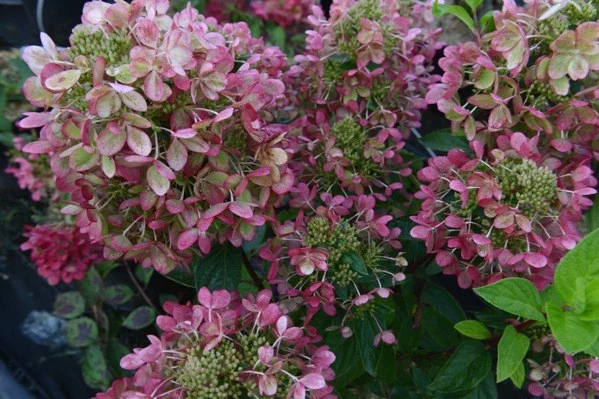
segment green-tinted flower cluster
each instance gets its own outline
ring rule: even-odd
[[[100,55],[104,58],[107,66],[117,66],[129,63],[129,52],[132,46],[131,41],[126,34],[112,32],[107,34],[101,30],[90,32],[87,27],[82,26],[75,29],[70,39],[71,43],[71,47],[69,51],[72,59],[80,55],[85,56],[92,64]]]
[[[187,399],[242,398],[243,387],[239,379],[239,373],[243,368],[241,367],[242,355],[231,341],[222,341],[216,348],[204,352],[199,346],[190,349],[183,364],[175,373],[175,382],[185,388]]]
[[[551,204],[555,199],[557,194],[557,177],[546,167],[539,167],[533,161],[525,159],[510,159],[499,164],[496,170],[498,181],[503,193],[510,205],[519,207],[525,215],[545,214],[549,211]]]
[[[342,220],[331,229],[328,221],[325,218],[317,217],[308,222],[308,233],[304,240],[307,246],[314,248],[319,248],[324,249],[328,252],[327,262],[330,281],[341,287],[346,286],[359,275],[343,257],[347,254],[355,254],[361,257],[367,269],[375,268],[377,264],[377,259],[380,254],[380,248],[373,244],[366,243],[361,240],[355,227]]]
[[[358,49],[362,46],[357,39],[358,34],[362,28],[360,21],[363,18],[378,22],[382,28],[383,38],[383,50],[387,56],[391,54],[395,46],[395,39],[393,36],[393,26],[389,23],[383,21],[383,11],[380,6],[379,0],[361,0],[350,8],[340,22],[335,25],[334,30],[335,39],[337,40],[339,49],[343,52],[355,57]]]

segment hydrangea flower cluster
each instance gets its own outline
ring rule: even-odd
[[[423,99],[427,85],[436,81],[438,77],[432,74],[431,62],[436,50],[442,46],[437,37],[440,32],[433,27],[430,9],[431,1],[415,1],[403,2],[380,0],[360,0],[356,1],[334,1],[330,10],[330,18],[326,19],[321,8],[317,6],[312,7],[313,14],[307,19],[314,29],[307,31],[306,52],[295,57],[295,63],[286,74],[289,90],[301,117],[295,124],[295,130],[302,132],[294,136],[294,148],[297,154],[291,164],[300,181],[309,185],[318,185],[321,190],[335,194],[360,194],[376,192],[377,197],[383,200],[402,187],[401,179],[411,173],[400,152],[405,145],[404,140],[410,133],[410,128],[419,127],[421,110],[427,106]]]
[[[396,342],[392,331],[386,330],[385,321],[377,317],[375,298],[387,298],[392,294],[391,287],[406,278],[401,269],[407,264],[401,253],[396,252],[401,246],[397,239],[400,233],[399,228],[388,226],[392,216],[375,214],[376,197],[363,195],[354,200],[340,196],[321,194],[320,203],[314,197],[316,191],[309,193],[307,187],[302,186],[305,191],[291,200],[291,204],[303,208],[295,221],[282,224],[277,230],[277,237],[260,249],[260,256],[270,263],[268,278],[271,284],[276,285],[278,292],[287,298],[282,302],[290,309],[295,309],[299,306],[305,306],[304,324],[308,325],[315,314],[322,310],[331,317],[340,310],[344,316],[339,327],[346,338],[352,334],[349,323],[355,319],[373,318],[379,330],[376,340],[377,345],[381,338],[387,343]]]
[[[451,150],[447,156],[431,158],[427,166],[417,173],[423,184],[416,197],[423,200],[419,214],[410,218],[418,224],[410,230],[412,236],[425,241],[428,252],[436,255],[436,263],[443,267],[444,273],[458,276],[458,283],[464,288],[490,283],[504,277],[516,276],[529,278],[541,289],[551,282],[555,267],[565,252],[573,248],[580,237],[576,224],[580,221],[583,210],[593,204],[586,196],[594,194],[596,182],[589,167],[578,162],[576,157],[562,164],[559,159],[541,155],[537,147],[539,136],[529,140],[521,132],[498,137],[498,147],[489,153],[476,141],[471,143],[477,155],[473,160],[461,150]]]
[[[599,120],[596,105],[599,89],[594,58],[599,48],[599,23],[594,23],[597,5],[593,2],[562,2],[555,6],[543,1],[521,9],[512,1],[506,1],[503,10],[494,14],[495,30],[487,34],[480,34],[477,41],[447,47],[439,63],[444,71],[442,82],[432,85],[425,99],[430,103],[435,103],[451,122],[454,133],[464,132],[477,159],[470,159],[463,153],[452,151],[449,156],[430,159],[429,166],[417,174],[424,183],[416,197],[424,200],[419,215],[412,219],[419,225],[411,230],[412,236],[425,240],[429,251],[448,274],[456,274],[462,287],[489,283],[506,276],[529,277],[540,289],[551,282],[554,268],[566,250],[571,249],[581,237],[576,224],[592,202],[584,196],[594,195],[597,182],[591,167]],[[470,93],[463,102],[460,97],[463,92]]]
[[[442,82],[432,86],[426,97],[427,102],[437,105],[451,122],[454,132],[464,130],[469,140],[475,139],[485,142],[507,129],[521,131],[530,136],[540,133],[540,143],[546,148],[563,154],[573,151],[599,157],[596,125],[599,120],[597,111],[599,58],[599,24],[597,20],[599,5],[593,0],[562,1],[556,2],[542,0],[525,7],[518,7],[513,0],[504,1],[504,9],[494,13],[495,30],[486,34],[480,34],[477,42],[469,42],[447,47],[439,64],[444,71]],[[461,100],[460,91],[467,87],[471,93],[465,100]]]
[[[44,198],[50,198],[56,195],[55,180],[55,176],[50,170],[47,156],[25,153],[21,150],[25,144],[25,139],[21,136],[13,138],[13,150],[11,153],[10,164],[5,170],[6,173],[14,175],[20,188],[30,191],[32,200],[35,201],[40,201]]]
[[[250,7],[255,15],[267,21],[271,20],[277,23],[279,26],[286,27],[299,24],[305,21],[307,17],[311,14],[311,8],[317,2],[314,0],[255,0],[250,3]]]
[[[219,25],[214,19],[205,18],[190,6],[171,17],[167,13],[170,2],[138,0],[130,4],[120,1],[113,4],[96,1],[85,4],[82,23],[74,29],[69,49],[58,51],[48,36],[42,34],[42,47],[32,46],[25,49],[24,58],[35,75],[25,83],[25,94],[32,104],[51,109],[45,112],[30,113],[20,123],[21,128],[41,128],[40,139],[25,146],[24,150],[33,154],[52,153],[50,163],[59,190],[70,194],[70,203],[62,212],[75,217],[77,225],[93,239],[104,244],[106,257],[133,259],[162,273],[170,272],[177,262],[190,258],[192,245],[207,254],[214,240],[229,241],[237,246],[253,237],[258,226],[263,225],[272,214],[273,207],[291,187],[294,177],[287,165],[288,156],[285,147],[286,126],[273,123],[274,111],[286,103],[280,71],[287,63],[279,49],[264,47],[260,39],[253,39],[245,23]]]
[[[21,245],[21,250],[26,251],[31,250],[31,258],[41,276],[47,279],[50,285],[55,285],[61,282],[68,283],[83,279],[90,266],[102,260],[102,250],[100,246],[90,243],[86,235],[81,233],[77,227],[61,224],[54,225],[38,225],[34,227],[26,226],[27,231],[24,235],[28,240]]]
[[[532,342],[533,355],[545,360],[538,362],[532,359],[527,360],[530,370],[528,374],[528,390],[531,395],[547,399],[560,397],[575,398],[589,398],[599,392],[599,360],[582,354],[576,355],[567,355],[551,335],[545,335]]]
[[[151,343],[148,347],[135,349],[133,353],[120,360],[123,368],[136,371],[133,380],[118,381],[107,393],[98,395],[95,399],[116,398],[229,398],[266,397],[302,399],[307,398],[335,398],[327,382],[335,377],[330,367],[336,356],[325,346],[319,346],[315,344],[320,338],[313,329],[294,327],[289,316],[284,314],[279,304],[271,302],[272,292],[264,290],[255,297],[250,294],[243,299],[225,290],[210,291],[206,288],[200,288],[198,295],[199,305],[168,303],[163,306],[168,315],[159,316],[156,323],[163,332],[162,337],[148,336]]]

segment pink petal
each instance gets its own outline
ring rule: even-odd
[[[303,385],[309,389],[314,390],[322,389],[322,388],[326,387],[326,381],[325,381],[323,376],[319,374],[313,373],[312,373],[303,377],[299,380],[302,384]]]

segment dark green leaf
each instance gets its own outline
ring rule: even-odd
[[[110,271],[119,266],[119,264],[115,262],[109,261],[106,261],[99,263],[94,266],[102,278],[106,278]]]
[[[58,294],[54,303],[54,313],[61,318],[70,319],[80,316],[84,312],[85,308],[85,301],[82,295],[76,291],[72,291],[74,292],[69,292]]]
[[[179,265],[171,272],[164,276],[177,283],[187,287],[195,288],[195,280],[194,276],[192,272],[187,270],[182,266]]]
[[[143,285],[147,285],[149,282],[154,273],[154,268],[150,267],[146,268],[141,267],[141,265],[137,265],[135,270],[135,274],[137,278]]]
[[[469,390],[475,388],[488,374],[491,368],[491,356],[484,346],[479,341],[468,340],[458,347],[456,351],[443,367],[429,387],[431,390],[443,393],[449,393]]]
[[[337,390],[344,387],[365,373],[360,357],[360,352],[358,340],[354,337],[346,339],[340,336],[339,332],[334,332],[327,337],[327,344],[335,354],[336,359],[332,366],[335,373],[335,377],[334,384]]]
[[[447,152],[453,149],[460,149],[467,153],[472,153],[467,141],[464,137],[459,137],[453,134],[450,129],[442,129],[430,133],[426,135],[419,140],[421,143],[432,150],[436,151]]]
[[[0,115],[0,144],[1,144],[9,148],[13,148],[13,138],[15,137],[13,133],[7,130],[11,128],[12,127],[10,121],[7,120]],[[3,124],[4,120],[6,121],[8,126],[7,126]],[[2,131],[2,130],[6,130],[7,131]]]
[[[155,311],[148,306],[142,306],[133,310],[126,318],[123,323],[124,327],[135,330],[139,330],[152,324],[156,316]]]
[[[597,322],[580,320],[578,316],[572,312],[564,309],[565,305],[559,300],[555,300],[546,304],[547,317],[552,334],[557,340],[562,348],[569,354],[580,352],[585,350],[595,343],[599,335],[599,326]]]
[[[542,311],[542,301],[537,289],[530,281],[520,278],[506,278],[492,284],[475,289],[475,292],[485,300],[494,306],[507,312],[529,319],[540,321],[545,320]]]
[[[85,383],[91,388],[103,390],[107,388],[110,384],[110,374],[107,367],[104,355],[99,345],[92,345],[86,349],[85,353],[82,360],[82,372]]]
[[[83,296],[88,303],[94,304],[98,302],[101,298],[101,293],[103,289],[103,282],[102,278],[96,269],[93,266],[86,274],[84,278],[80,283],[80,291]]]
[[[84,347],[90,345],[98,339],[98,328],[94,320],[87,317],[80,317],[80,318],[69,320],[65,326],[65,337],[66,341],[70,346],[77,347]]]
[[[472,392],[469,397],[469,399],[497,399],[498,397],[497,387],[494,378],[493,373],[489,372],[482,382],[476,386],[476,387]]]
[[[474,339],[483,340],[487,339],[491,337],[491,333],[485,325],[479,321],[473,320],[465,320],[455,324],[454,328],[458,331],[463,335]]]
[[[426,282],[422,298],[424,303],[428,304],[445,317],[452,322],[453,325],[467,318],[462,308],[455,298],[444,288],[437,284],[429,282]]]
[[[594,202],[593,206],[587,211],[585,216],[587,221],[588,231],[593,231],[597,229],[599,229],[599,196],[596,196]]]
[[[455,346],[460,339],[459,335],[453,327],[454,324],[442,314],[427,306],[423,308],[422,317],[423,339],[421,345],[422,347],[432,351],[443,351]]]
[[[103,297],[104,301],[111,305],[115,305],[116,306],[121,305],[129,301],[133,296],[133,292],[129,286],[122,284],[114,285],[106,288],[103,293]]]
[[[369,274],[364,261],[359,254],[353,253],[346,253],[342,255],[342,261],[347,264],[355,271],[360,275],[364,276]]]
[[[195,288],[207,287],[211,290],[219,289],[236,290],[241,279],[242,255],[243,248],[237,248],[229,243],[214,246],[210,253],[204,258],[195,257],[192,265],[195,275]]]
[[[530,343],[529,338],[522,333],[518,333],[512,325],[508,325],[505,329],[498,345],[497,378],[498,383],[509,378],[517,371],[523,360],[528,350]]]
[[[130,353],[130,350],[117,339],[113,337],[109,342],[106,352],[106,359],[110,372],[118,378],[126,377],[127,372],[120,367],[120,360],[125,356]]]

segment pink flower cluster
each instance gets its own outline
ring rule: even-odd
[[[42,34],[43,47],[31,46],[24,51],[24,58],[35,75],[25,83],[25,95],[34,105],[52,108],[47,112],[29,113],[20,123],[21,128],[41,128],[39,140],[26,145],[23,150],[35,154],[52,153],[50,163],[60,191],[69,193],[70,203],[62,212],[76,218],[76,225],[93,240],[105,244],[105,257],[133,259],[162,273],[171,271],[177,262],[190,258],[192,245],[208,254],[213,240],[228,241],[237,246],[253,237],[258,227],[272,218],[273,208],[293,185],[294,175],[287,166],[286,125],[273,123],[275,112],[286,104],[281,70],[286,66],[286,57],[276,48],[265,47],[261,40],[253,39],[245,23],[219,25],[214,19],[205,18],[190,6],[171,17],[167,14],[169,2],[137,0],[129,4],[122,2],[112,4],[96,1],[85,4],[82,24],[74,29],[69,49],[58,51],[48,36]]]
[[[202,397],[207,398],[286,397],[295,399],[314,398],[336,398],[331,393],[333,388],[326,383],[335,377],[330,367],[336,356],[325,347],[314,344],[321,339],[313,328],[302,328],[293,326],[290,317],[284,314],[278,304],[271,302],[272,292],[266,291],[241,299],[225,290],[210,291],[206,288],[201,288],[198,294],[199,305],[168,303],[164,305],[167,315],[158,316],[156,323],[163,332],[161,337],[149,336],[151,344],[144,348],[138,348],[121,360],[121,367],[135,371],[135,378],[117,381],[107,393],[98,394],[95,399],[166,398]]]
[[[531,359],[527,360],[530,370],[528,374],[528,390],[530,394],[547,399],[560,397],[577,398],[584,398],[591,397],[599,391],[599,359],[582,355],[566,355],[552,336],[544,336],[532,342],[532,351],[541,354],[546,360],[541,364]]]
[[[307,31],[306,52],[295,57],[295,63],[286,74],[290,96],[301,113],[295,122],[295,129],[302,132],[294,136],[295,157],[291,164],[300,181],[328,192],[362,194],[366,192],[376,192],[377,198],[383,200],[402,187],[401,180],[412,172],[400,153],[405,144],[403,139],[410,134],[410,128],[419,127],[420,111],[427,107],[423,99],[427,85],[437,81],[439,77],[431,74],[433,55],[442,45],[437,39],[440,31],[433,28],[428,2],[417,2],[407,7],[400,7],[399,2],[383,0],[363,0],[359,1],[335,1],[331,6],[329,19],[325,18],[321,7],[314,6],[308,20],[314,29]]]
[[[265,20],[272,20],[282,27],[286,27],[304,22],[311,13],[311,7],[317,2],[314,0],[255,0],[250,3],[251,9],[255,15]]]
[[[529,7],[520,8],[511,0],[505,2],[503,10],[494,12],[495,31],[479,37],[478,42],[469,42],[447,47],[439,63],[444,72],[442,82],[432,86],[426,97],[428,103],[437,105],[451,122],[454,132],[464,130],[469,141],[475,139],[484,142],[506,130],[526,131],[530,136],[540,132],[540,142],[544,148],[563,154],[575,152],[598,157],[596,142],[599,115],[594,104],[599,97],[596,71],[599,70],[599,24],[596,20],[597,10],[592,6],[582,11],[572,2],[560,2],[558,8],[548,1],[538,1]],[[473,93],[463,102],[458,91],[467,86]]]
[[[424,201],[418,216],[412,219],[419,225],[411,230],[412,236],[425,240],[429,253],[435,254],[437,262],[449,274],[456,274],[461,287],[490,283],[502,277],[516,275],[530,278],[540,289],[551,282],[554,268],[565,252],[573,247],[580,238],[577,225],[583,211],[593,204],[587,197],[595,193],[596,180],[591,169],[599,123],[596,101],[599,96],[596,74],[589,72],[599,68],[595,58],[599,51],[599,23],[594,22],[596,10],[591,7],[584,12],[574,12],[575,5],[562,1],[560,8],[543,1],[522,9],[512,1],[505,1],[503,12],[495,11],[494,20],[497,29],[490,33],[478,35],[478,41],[447,47],[439,63],[444,71],[442,82],[432,85],[426,97],[428,102],[437,106],[451,122],[454,133],[464,132],[477,158],[473,159],[458,151],[451,151],[448,156],[429,159],[429,166],[417,174],[424,184],[416,196]],[[463,102],[459,95],[465,87],[470,94]]]
[[[36,266],[40,275],[47,279],[52,286],[61,282],[68,283],[83,279],[90,266],[103,259],[101,247],[90,243],[86,235],[80,233],[78,227],[59,224],[60,225],[38,225],[34,227],[26,226],[27,231],[24,235],[28,240],[20,245],[23,251],[31,250],[31,259]]]
[[[596,178],[592,174],[592,169],[580,161],[580,156],[572,156],[566,162],[538,151],[538,135],[529,140],[521,132],[506,134],[497,138],[497,148],[489,152],[477,141],[471,142],[477,156],[473,160],[460,150],[451,150],[448,155],[429,159],[429,165],[417,173],[423,184],[416,197],[423,200],[419,214],[410,218],[418,225],[412,228],[411,235],[425,241],[428,252],[436,255],[436,262],[442,267],[444,273],[458,276],[458,283],[464,288],[493,282],[504,277],[517,276],[528,278],[540,289],[552,282],[554,268],[566,251],[573,248],[580,239],[577,224],[581,219],[582,211],[593,204],[587,196],[595,193]]]
[[[291,200],[291,204],[302,208],[297,218],[281,225],[276,229],[277,237],[260,249],[260,256],[270,264],[268,279],[286,299],[282,301],[288,309],[295,309],[299,306],[305,307],[304,324],[308,326],[313,316],[321,310],[332,317],[340,309],[344,317],[339,327],[346,338],[351,334],[350,323],[357,318],[372,318],[379,330],[374,343],[377,346],[380,339],[389,344],[396,342],[393,333],[385,328],[385,320],[378,320],[374,313],[377,305],[370,302],[377,298],[387,298],[392,295],[391,287],[405,279],[402,269],[407,263],[397,249],[401,248],[398,238],[401,229],[389,226],[392,216],[375,214],[376,197],[363,195],[354,199],[322,193],[319,199],[315,198],[316,191],[309,192],[306,186],[301,186],[299,194]]]
[[[54,184],[55,178],[48,168],[47,161],[45,157],[34,154],[27,154],[22,152],[22,149],[25,144],[25,140],[21,137],[15,137],[13,140],[14,150],[11,154],[10,162],[9,166],[5,169],[6,173],[14,175],[20,188],[30,190],[33,201],[40,201],[44,198],[52,197],[55,190]]]

